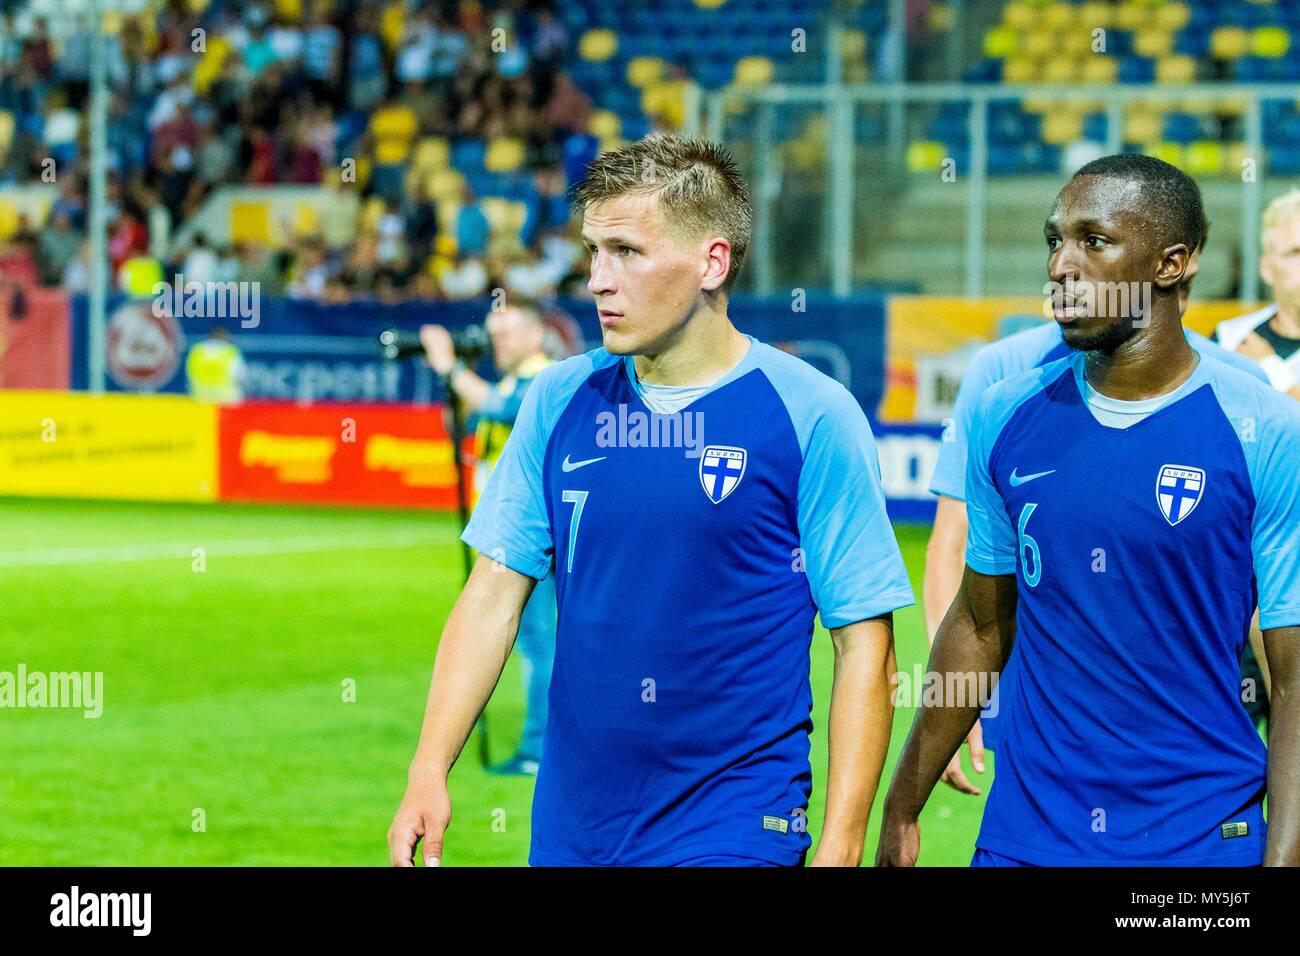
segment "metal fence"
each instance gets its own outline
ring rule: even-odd
[[[754,89],[731,88],[698,95],[698,110],[688,110],[697,131],[747,156],[755,203],[755,225],[748,260],[753,292],[770,296],[779,288],[777,255],[798,255],[808,244],[797,241],[812,219],[827,274],[825,286],[838,296],[849,296],[855,285],[855,247],[871,192],[860,182],[865,166],[888,191],[905,191],[916,186],[919,174],[906,174],[906,151],[909,141],[921,137],[915,113],[947,104],[962,104],[967,110],[968,168],[958,171],[964,181],[964,244],[961,291],[970,298],[984,295],[989,215],[988,120],[991,102],[1033,99],[1073,103],[1105,101],[1107,154],[1122,152],[1125,110],[1136,105],[1177,108],[1179,103],[1230,104],[1242,111],[1245,154],[1252,161],[1240,170],[1240,244],[1242,267],[1240,299],[1258,300],[1261,290],[1256,268],[1260,247],[1260,217],[1265,194],[1264,103],[1271,100],[1298,101],[1300,87],[1286,84],[1231,84],[1078,86],[927,84],[833,85],[776,85]],[[773,209],[786,187],[776,161],[778,116],[791,108],[824,118],[826,128],[824,164],[814,178],[820,180],[807,196],[812,206],[802,224],[783,222]],[[858,141],[857,126],[866,111],[878,116],[882,134],[868,150]]]

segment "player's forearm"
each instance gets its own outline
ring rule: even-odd
[[[1014,634],[1014,577],[1008,583],[968,572],[958,595],[940,627],[928,663],[926,682],[936,681],[941,689],[937,701],[919,688],[917,715],[891,782],[887,800],[887,811],[917,818],[948,763],[973,726],[1010,653]],[[973,598],[968,592],[973,577],[982,581],[979,586],[984,593]]]
[[[521,611],[532,588],[531,580],[508,569],[493,570],[492,563],[481,555],[443,630],[435,660],[418,747],[410,768],[411,776],[449,773],[498,681],[516,637]],[[509,580],[499,581],[501,575],[511,576]]]
[[[896,670],[891,618],[860,622],[831,632],[835,647],[835,669],[828,726],[828,769],[826,807],[817,862],[857,865],[861,860],[866,828],[888,750],[893,713],[892,688]]]
[[[927,640],[932,645],[939,626],[958,593],[965,566],[965,545],[967,530],[965,503],[945,496],[939,496],[935,521],[927,547],[923,586],[923,603]]]
[[[1295,642],[1300,640],[1300,626],[1267,631],[1264,636],[1272,676],[1270,702],[1268,776],[1268,832],[1264,862],[1266,866],[1300,866],[1300,652],[1295,651]]]

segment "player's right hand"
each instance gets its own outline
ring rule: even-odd
[[[878,867],[914,867],[919,857],[920,843],[920,833],[919,820],[893,812],[887,807],[884,816],[875,864]]]
[[[423,839],[423,855],[425,866],[438,866],[442,855],[444,834],[451,818],[451,802],[445,778],[436,774],[424,779],[411,780],[387,835],[392,865],[396,867],[413,867],[416,847]]]
[[[981,790],[968,780],[963,770],[961,758],[961,749],[960,747],[939,779],[960,792],[975,796],[980,795]],[[982,774],[985,769],[981,722],[977,719],[965,741],[970,753],[971,762],[975,771]]]

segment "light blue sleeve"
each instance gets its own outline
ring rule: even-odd
[[[812,596],[824,628],[836,628],[878,616],[915,603],[913,593],[886,508],[877,451],[870,426],[858,402],[839,384],[827,391],[825,406],[809,436],[799,480],[798,517],[800,543]]]
[[[1256,463],[1251,476],[1256,499],[1256,508],[1252,523],[1252,549],[1261,629],[1300,626],[1300,402],[1269,387],[1261,398],[1263,407],[1256,443],[1242,442],[1250,460],[1252,443]]]
[[[951,420],[945,423],[939,453],[929,487],[931,493],[959,500],[966,500],[965,483],[970,434],[978,403],[987,389],[1004,378],[1039,365],[1051,350],[1062,342],[1054,322],[1044,324],[983,346],[975,353],[963,374]]]
[[[996,441],[1016,410],[1028,396],[1040,389],[1045,373],[1040,369],[1014,376],[987,389],[977,406],[971,434],[966,479],[968,530],[966,549],[966,565],[984,575],[1015,574],[1018,559],[1017,535],[993,478],[990,460]]]
[[[945,423],[939,453],[929,487],[931,493],[965,501],[965,476],[970,435],[976,407],[984,392],[1001,377],[999,355],[994,346],[986,346],[975,353],[962,377],[951,419]]]
[[[797,358],[758,342],[756,362],[780,396],[796,434],[802,458],[798,483],[797,519],[801,554],[811,593],[824,627],[833,629],[878,616],[915,603],[910,583],[885,505],[878,454],[869,423],[859,403],[842,385]]]
[[[554,546],[544,494],[543,463],[552,430],[578,385],[594,370],[593,352],[565,360],[542,371],[525,391],[514,426],[461,539],[491,559],[539,580],[545,578],[553,562]]]
[[[1225,348],[1216,342],[1190,329],[1186,329],[1186,338],[1193,348],[1201,354],[1218,360],[1243,371],[1262,381],[1271,385],[1266,372],[1254,361],[1238,352]]]

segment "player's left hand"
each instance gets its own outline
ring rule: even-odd
[[[424,347],[427,361],[436,373],[444,376],[449,374],[455,363],[455,357],[452,339],[447,329],[440,325],[428,324],[422,326],[419,331],[421,343]]]
[[[1237,348],[1238,352],[1257,362],[1277,354],[1271,345],[1261,336],[1256,332],[1251,331]]]

